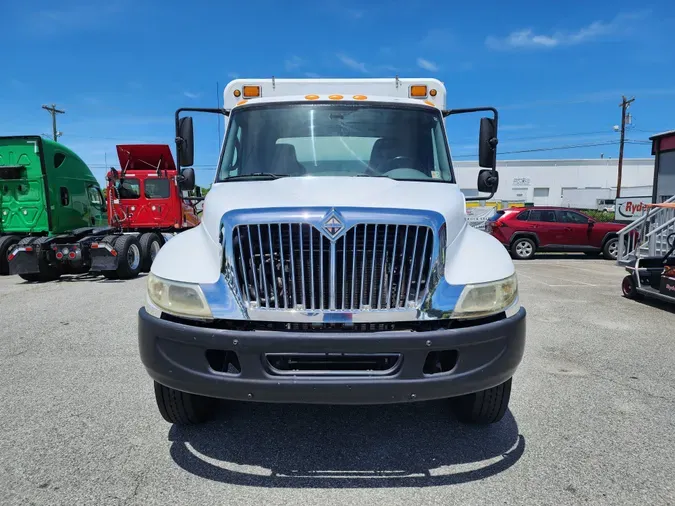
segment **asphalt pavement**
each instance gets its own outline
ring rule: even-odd
[[[622,299],[619,286],[625,271],[601,258],[550,256],[517,263],[522,301],[528,312],[528,339],[524,360],[514,379],[510,410],[499,424],[484,428],[467,427],[454,420],[445,401],[379,406],[321,406],[224,403],[215,422],[187,429],[167,425],[156,410],[151,382],[139,360],[136,337],[136,314],[144,298],[145,278],[122,282],[82,276],[44,284],[28,284],[16,277],[0,277],[0,503],[4,505],[126,505],[363,504],[367,505],[534,504],[675,504],[675,311],[666,305]]]

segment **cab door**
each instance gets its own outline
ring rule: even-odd
[[[102,194],[99,185],[92,184],[87,187],[87,192],[89,203],[89,222],[91,226],[99,227],[107,225],[107,219],[106,208]]]

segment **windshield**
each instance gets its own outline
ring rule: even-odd
[[[251,179],[258,177],[351,176],[389,177],[393,179],[441,182],[454,182],[440,111],[434,108],[353,104],[300,104],[296,103],[235,109],[231,114],[228,131],[216,181]]]

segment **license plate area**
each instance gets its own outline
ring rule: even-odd
[[[373,376],[390,376],[396,374],[402,364],[402,355],[397,353],[361,354],[335,353],[271,353],[264,355],[264,362],[267,370],[271,375],[286,376]]]

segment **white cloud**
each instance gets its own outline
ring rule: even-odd
[[[112,0],[108,2],[95,4],[83,1],[60,3],[51,3],[48,9],[32,9],[27,12],[28,19],[32,28],[39,30],[44,34],[55,35],[80,30],[94,31],[102,26],[112,24],[119,15],[123,14],[130,4],[129,0]]]
[[[353,19],[361,19],[365,16],[365,12],[364,10],[356,9],[347,9],[346,11],[347,15]]]
[[[427,60],[423,58],[418,58],[417,61],[417,65],[421,68],[428,71],[433,72],[437,72],[439,68],[437,64],[431,61]]]
[[[610,21],[596,21],[575,30],[559,30],[549,34],[537,33],[531,28],[526,28],[514,31],[505,37],[489,36],[484,40],[487,47],[494,50],[530,49],[534,48],[547,49],[556,47],[577,45],[593,41],[608,35],[619,33],[626,34],[629,26],[628,22],[645,17],[648,11],[625,14],[620,14]]]
[[[183,94],[188,98],[192,99],[196,99],[200,97],[200,94],[187,91],[184,91]]]
[[[304,63],[303,59],[296,55],[294,55],[289,58],[290,59],[286,59],[284,63],[286,71],[292,71],[298,68],[304,64]]]
[[[339,60],[346,66],[354,70],[364,73],[370,73],[365,63],[356,60],[344,54],[341,53],[336,55]]]

